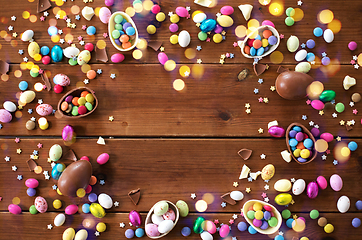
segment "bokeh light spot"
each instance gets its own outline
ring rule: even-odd
[[[205,212],[207,209],[208,205],[206,201],[204,200],[198,200],[195,204],[195,209],[199,212]]]
[[[273,51],[275,52],[271,53],[270,57],[270,61],[274,64],[278,64],[282,63],[283,59],[284,61],[284,57],[283,53],[282,53],[279,51]]]

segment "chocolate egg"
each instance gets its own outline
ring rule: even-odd
[[[69,165],[64,171],[60,177],[58,181],[58,186],[59,190],[63,195],[68,196],[76,196],[76,191],[80,188],[86,189],[89,183],[91,177],[92,171],[92,166],[89,161],[83,160],[79,160]]]
[[[282,73],[277,77],[275,84],[277,92],[281,97],[290,100],[297,100],[302,99],[307,96],[306,90],[307,88],[314,80],[312,77],[307,74],[300,72],[291,71],[287,71]]]
[[[313,198],[312,199],[317,197],[318,193],[318,186],[316,182],[310,182],[307,186],[307,194],[309,198]]]

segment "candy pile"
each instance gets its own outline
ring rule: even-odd
[[[279,35],[275,34],[276,33],[277,33],[275,29],[269,26],[263,26],[261,28],[250,35],[249,35],[245,45],[243,49],[243,52],[247,55],[254,57],[255,56],[261,56],[265,53],[266,53],[270,50],[272,46],[277,46],[279,43]]]
[[[291,129],[287,134],[289,137],[288,144],[293,154],[294,159],[300,163],[306,163],[313,160],[314,158],[315,153],[314,146],[314,137],[311,135],[309,131],[307,132],[306,133],[307,129],[303,131],[302,127],[296,125],[291,128]]]
[[[267,230],[268,228],[272,228],[277,226],[278,224],[278,219],[275,211],[270,205],[255,201],[249,208],[248,206],[247,212],[245,217],[251,222],[253,227],[257,230]]]
[[[150,211],[148,215],[146,220],[145,231],[147,235],[151,238],[157,237],[161,235],[163,236],[170,232],[176,224],[178,220],[179,215],[179,211],[177,207],[171,203],[166,201],[158,201],[153,207]],[[186,203],[187,211],[188,214],[188,208]]]
[[[111,36],[114,41],[114,42],[118,48],[122,48],[124,50],[130,50],[133,44],[133,42],[136,38],[136,35],[137,31],[133,22],[129,21],[127,21],[127,18],[131,20],[129,16],[128,15],[127,17],[125,13],[117,12],[119,13],[114,13],[110,20],[114,22],[110,22],[109,28]]]
[[[95,99],[93,94],[88,91],[82,91],[79,96],[75,96],[71,95],[66,96],[64,100],[61,104],[61,109],[66,115],[71,116],[85,115],[93,110],[95,105]]]

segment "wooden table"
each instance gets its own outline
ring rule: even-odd
[[[94,90],[100,105],[89,117],[75,119],[47,117],[51,127],[44,131],[38,128],[29,132],[24,125],[31,117],[40,118],[35,109],[39,98],[56,108],[62,94],[44,90],[36,93],[36,99],[18,112],[11,122],[2,124],[0,143],[3,158],[10,156],[10,162],[0,161],[0,219],[1,239],[61,239],[63,231],[69,227],[80,230],[84,219],[93,219],[95,223],[103,221],[108,229],[96,238],[94,226],[88,229],[89,239],[124,239],[125,229],[130,229],[128,215],[131,210],[139,210],[144,220],[148,211],[157,201],[165,199],[174,202],[181,199],[189,203],[190,215],[180,220],[166,239],[182,239],[181,230],[184,226],[192,227],[193,221],[199,216],[231,225],[231,233],[227,239],[259,239],[274,238],[276,234],[269,236],[238,231],[237,224],[245,220],[240,214],[243,203],[250,199],[263,200],[262,194],[266,193],[272,205],[278,192],[272,187],[278,179],[304,179],[307,183],[322,175],[328,180],[332,174],[338,173],[343,179],[343,189],[338,193],[329,186],[314,199],[310,199],[304,194],[293,197],[295,203],[286,207],[295,215],[306,218],[306,229],[300,234],[288,228],[284,220],[281,229],[286,240],[305,236],[311,239],[360,239],[361,229],[352,227],[351,220],[362,215],[355,207],[355,202],[362,197],[360,149],[352,153],[349,162],[333,165],[333,150],[336,140],[329,144],[330,153],[324,162],[320,153],[312,163],[300,165],[293,161],[287,164],[281,157],[280,152],[286,149],[285,138],[277,139],[268,135],[268,122],[275,120],[285,129],[291,122],[299,122],[310,128],[317,124],[322,132],[328,132],[348,143],[352,140],[362,145],[359,113],[353,114],[354,109],[360,110],[361,102],[349,107],[351,94],[362,90],[359,80],[359,71],[351,63],[352,57],[359,54],[359,48],[352,52],[346,47],[351,40],[361,43],[362,1],[306,1],[299,7],[296,1],[286,0],[283,6],[303,9],[304,18],[289,28],[284,24],[285,13],[278,17],[270,14],[267,6],[248,0],[242,2],[220,0],[215,8],[204,8],[190,1],[158,0],[164,13],[175,12],[176,6],[191,6],[191,12],[201,9],[212,19],[224,4],[233,6],[235,11],[232,15],[235,24],[226,31],[226,39],[222,43],[202,42],[197,39],[198,29],[191,19],[180,18],[179,29],[190,31],[191,41],[189,48],[195,49],[196,55],[192,60],[185,57],[185,48],[170,44],[169,17],[159,26],[155,35],[148,35],[145,28],[156,18],[152,13],[142,16],[138,14],[134,17],[140,36],[148,41],[161,41],[165,53],[178,64],[173,72],[167,72],[157,60],[158,51],[147,48],[139,61],[132,58],[132,51],[124,53],[125,60],[118,64],[98,62],[93,51],[89,67],[103,72],[85,86]],[[281,66],[293,70],[296,64],[293,53],[287,51],[286,42],[290,35],[296,35],[303,44],[309,39],[316,40],[316,47],[311,50],[320,60],[324,52],[333,62],[327,68],[316,62],[309,74],[316,80],[323,82],[325,88],[336,92],[335,101],[344,103],[347,109],[336,117],[332,117],[333,110],[325,110],[323,115],[306,104],[306,100],[287,101],[269,88],[274,85],[279,64],[273,64],[268,56],[264,58],[258,64],[268,64],[269,70],[257,77],[253,71],[252,60],[243,57],[239,48],[232,45],[240,39],[233,34],[237,25],[248,25],[237,6],[242,3],[253,4],[252,17],[260,22],[267,19],[273,21],[279,33],[285,35],[277,49],[285,56]],[[58,1],[53,2],[44,21],[40,19],[43,13],[37,13],[37,1],[1,1],[0,59],[11,64],[7,81],[0,81],[1,101],[17,101],[18,83],[23,80],[27,81],[31,90],[36,82],[42,82],[40,77],[33,78],[20,66],[25,56],[51,75],[50,80],[59,72],[68,75],[72,82],[63,93],[83,84],[86,75],[79,66],[69,66],[65,60],[47,65],[34,61],[27,53],[28,42],[21,42],[20,34],[29,28],[35,31],[34,39],[40,46],[55,46],[47,32],[50,20],[54,21]],[[63,212],[66,206],[73,203],[79,205],[88,202],[87,198],[71,198],[58,195],[52,187],[58,183],[53,179],[45,180],[43,175],[29,171],[26,162],[34,150],[38,151],[37,164],[51,173],[51,166],[47,161],[49,149],[54,144],[61,144],[64,153],[71,148],[78,158],[85,155],[89,157],[93,167],[93,174],[99,177],[97,184],[93,186],[93,193],[108,193],[120,205],[107,210],[105,218],[97,219],[89,214],[79,213],[67,217],[64,226],[47,229],[57,214]],[[104,7],[104,1],[85,2],[77,0],[64,2],[59,8],[65,11],[77,28],[67,28],[65,20],[57,20],[57,27],[63,30],[61,38],[73,38],[74,45],[82,50],[78,36],[82,36],[85,43],[105,40],[108,57],[118,52],[103,35],[107,30],[107,25],[100,22],[95,15],[90,22],[84,19],[76,20],[72,6]],[[343,26],[332,43],[327,44],[324,40],[313,36],[313,29],[318,26],[325,30],[328,25],[317,22],[317,14],[323,9],[330,9]],[[29,209],[35,198],[27,196],[24,181],[29,178],[38,178],[37,196],[43,196],[48,201],[48,212],[31,216]],[[275,175],[267,184],[260,177],[255,181],[239,180],[240,170],[245,163],[255,173],[269,163],[276,167]],[[328,235],[309,215],[311,209],[317,209],[336,229]],[[219,196],[234,190],[243,191],[245,198],[233,206],[220,207],[223,200]],[[61,138],[61,131],[66,124],[73,126],[77,135],[77,142],[69,147],[65,146]],[[197,212],[194,204],[208,192],[215,198],[204,213]],[[336,202],[343,194],[351,199],[351,207],[347,213],[338,213]],[[346,74],[356,78],[358,84],[347,91],[343,89],[342,82]],[[127,196],[128,191],[141,188],[141,199],[136,207]],[[251,159],[243,161],[237,153],[242,147],[253,150]],[[130,1],[117,1],[110,11],[124,10],[132,5]],[[8,205],[18,201],[23,214],[15,215],[9,213]],[[96,163],[97,155],[108,152],[111,159],[104,166]],[[175,79],[182,79],[187,87],[179,93],[171,85]],[[87,36],[81,25],[96,26],[97,32],[94,37]],[[180,77],[179,68],[186,65],[192,70],[189,77]],[[245,68],[250,71],[245,80],[239,82],[236,75]],[[220,55],[233,52],[235,58],[226,58],[224,63],[220,64]],[[56,199],[60,199],[64,206],[57,211],[51,204]],[[341,122],[355,120],[355,124],[349,132]],[[194,75],[195,67],[203,68],[204,74],[199,78]],[[38,20],[33,22],[26,18],[26,10]],[[105,139],[106,145],[96,144],[100,135]],[[250,103],[251,114],[246,113],[245,103]],[[268,103],[259,103],[259,97],[268,98]],[[198,234],[192,233],[191,239],[199,239]],[[67,165],[71,160],[59,160]],[[126,224],[126,228],[119,228],[122,222]],[[17,172],[12,171],[12,166],[17,166]],[[57,43],[63,48],[70,45]],[[213,238],[221,239],[217,232]],[[202,59],[202,64],[197,64],[197,59]],[[287,208],[278,205],[280,211]],[[234,213],[238,217],[232,222]],[[106,184],[99,184],[102,178]],[[193,192],[197,198],[190,198]],[[246,188],[252,191],[246,194]],[[202,50],[196,51],[198,45]],[[111,115],[115,120],[109,121]]]

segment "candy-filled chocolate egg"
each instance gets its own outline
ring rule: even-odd
[[[64,171],[60,177],[58,181],[58,186],[59,190],[63,195],[68,196],[76,196],[76,191],[80,188],[86,189],[89,183],[91,176],[92,172],[92,168],[91,163],[85,160],[79,160],[69,165]]]
[[[277,77],[275,84],[277,92],[281,97],[290,100],[297,100],[302,99],[307,96],[306,88],[314,81],[312,77],[307,74],[300,72],[291,71],[287,71],[282,73]]]

